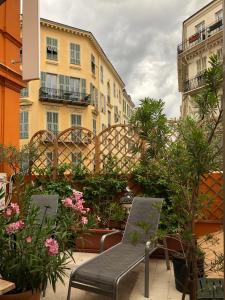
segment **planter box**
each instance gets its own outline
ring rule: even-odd
[[[87,233],[82,234],[76,241],[76,251],[94,253],[99,253],[100,249],[100,245],[101,237],[106,234],[112,232],[113,232],[113,230],[103,229],[89,229]],[[122,238],[122,232],[121,234],[120,232],[108,237],[105,241],[105,246],[104,250],[105,250],[115,245],[120,242],[121,242]]]

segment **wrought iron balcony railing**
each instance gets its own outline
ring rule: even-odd
[[[187,40],[178,45],[177,50],[178,54],[182,53],[183,51],[188,49],[196,45],[205,40],[216,33],[222,30],[223,28],[223,20],[221,19],[213,23],[212,24],[201,31],[196,33],[188,38]]]
[[[203,72],[199,74],[195,77],[184,82],[184,92],[187,92],[201,87],[205,85],[206,81],[205,82],[204,70]]]
[[[86,106],[90,104],[90,96],[84,93],[69,91],[59,89],[55,89],[46,87],[41,87],[39,90],[39,98],[41,101],[56,102],[60,102],[68,104],[77,105]]]

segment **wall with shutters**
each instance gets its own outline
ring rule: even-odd
[[[21,101],[21,110],[29,110],[29,140],[21,140],[21,145],[28,142],[32,135],[36,132],[47,128],[46,117],[48,111],[57,112],[59,116],[59,131],[62,131],[71,126],[71,114],[80,114],[82,119],[82,126],[93,131],[93,119],[96,119],[97,133],[102,130],[102,125],[108,125],[107,114],[110,110],[112,117],[112,126],[114,123],[114,107],[117,106],[118,110],[122,112],[122,101],[124,84],[116,74],[105,57],[100,47],[97,49],[96,45],[90,37],[92,36],[89,32],[87,35],[85,32],[77,30],[76,32],[68,30],[67,26],[42,19],[41,22],[41,61],[42,83],[39,80],[33,81],[29,84],[29,97],[24,97]],[[48,74],[57,74],[57,89],[64,90],[69,92],[73,89],[70,85],[71,78],[80,78],[79,93],[90,95],[90,85],[95,86],[94,96],[94,100],[92,104],[87,106],[75,105],[69,105],[66,103],[60,103],[56,101],[46,102],[39,100],[39,90],[41,86],[47,84],[44,77]],[[70,43],[80,45],[80,64],[72,64],[70,58],[71,48]],[[57,51],[57,59],[47,59],[47,51],[52,49],[47,49],[47,38],[57,39],[57,42],[53,49]],[[110,82],[111,88],[111,104],[107,106],[107,82]],[[91,59],[92,54],[95,60],[95,73],[92,72]],[[100,65],[103,67],[104,79],[102,83],[100,79]],[[124,123],[123,117],[121,112],[121,117],[116,124]],[[114,82],[116,86],[116,95],[113,94],[113,86]],[[119,102],[119,95],[122,96]]]

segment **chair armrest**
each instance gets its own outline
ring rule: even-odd
[[[104,245],[106,238],[112,235],[116,234],[123,231],[119,230],[113,230],[115,231],[106,234],[101,237],[100,246],[100,252],[101,254],[104,250]]]

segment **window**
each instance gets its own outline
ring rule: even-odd
[[[114,106],[114,123],[120,122],[119,121],[119,115],[118,110],[118,106]]]
[[[73,142],[80,143],[82,142],[82,130],[80,128],[76,128],[76,130],[75,128],[71,134],[71,138]],[[71,126],[81,126],[81,115],[75,114],[71,114]]]
[[[113,94],[115,98],[116,96],[116,85],[114,81],[113,88]]]
[[[72,165],[74,166],[77,166],[81,164],[82,160],[82,153],[80,152],[75,153],[77,152],[71,154]]]
[[[29,96],[29,92],[28,87],[26,88],[21,89],[20,96],[21,97],[28,97]]]
[[[70,77],[68,76],[60,75],[58,76],[59,80],[59,87],[60,91],[69,91],[70,89]]]
[[[93,74],[95,74],[95,59],[94,55],[91,55],[91,69]]]
[[[57,89],[57,75],[55,74],[46,73],[46,79],[45,84],[47,88],[52,89]]]
[[[73,64],[80,65],[80,45],[78,44],[70,43],[70,63]]]
[[[58,134],[58,113],[54,112],[47,112],[47,130],[52,131],[54,134]]]
[[[47,161],[47,167],[51,167],[53,163],[53,152],[48,152],[46,153]]]
[[[50,60],[58,60],[58,43],[57,39],[48,37],[46,39],[46,58]]]
[[[204,21],[200,23],[195,26],[195,30],[197,34],[198,33],[202,32],[205,28],[205,21]]]
[[[197,74],[202,73],[205,69],[206,71],[207,65],[207,60],[206,56],[204,57],[203,57],[199,59],[196,61],[197,69]]]
[[[86,96],[86,79],[81,79],[81,92],[83,97]]]
[[[70,77],[70,91],[74,93],[78,96],[80,93],[80,80],[81,79],[77,78]]]
[[[95,137],[97,133],[97,123],[95,118],[93,118],[93,133]]]
[[[204,21],[200,23],[195,26],[195,31],[197,35],[198,33],[198,39],[197,37],[198,42],[200,39],[200,41],[205,39],[206,36],[205,31],[205,21]]]
[[[82,119],[81,115],[75,114],[71,114],[71,126],[81,126],[82,122],[81,121],[81,117]]]
[[[217,12],[215,14],[216,21],[222,20],[223,18],[223,10],[222,9]]]
[[[21,112],[20,113],[20,139],[28,139],[28,111],[23,111]]]
[[[127,114],[126,113],[126,102],[123,98],[123,113]]]
[[[98,107],[98,91],[92,83],[90,85],[90,91],[91,101],[92,105],[94,105],[97,109]]]
[[[103,67],[101,64],[100,69],[100,79],[103,84],[104,78]]]
[[[104,94],[101,93],[100,96],[100,103],[99,104],[100,108],[99,108],[102,113],[105,113],[106,111],[106,96],[105,98]]]
[[[102,124],[102,131],[104,131],[107,127],[105,124]]]
[[[107,85],[107,103],[110,104],[110,94],[111,96],[110,84],[108,80]]]
[[[111,111],[108,110],[108,127],[111,126]]]
[[[121,103],[121,91],[119,89],[119,103]]]

